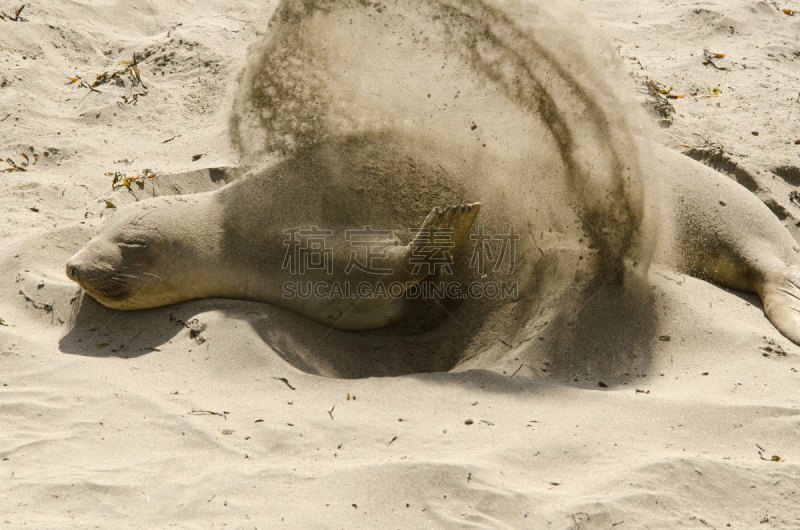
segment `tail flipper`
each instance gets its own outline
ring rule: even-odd
[[[766,279],[759,293],[761,297],[766,315],[775,327],[785,336],[796,344],[800,345],[800,267],[795,266],[787,268],[779,277]]]

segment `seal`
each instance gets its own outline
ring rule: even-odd
[[[612,62],[578,18],[558,16],[546,3],[466,0],[409,0],[374,4],[353,0],[284,0],[277,5],[263,38],[250,49],[230,118],[231,139],[247,163],[266,162],[266,166],[214,192],[149,199],[121,209],[100,233],[67,262],[67,275],[104,305],[122,309],[154,307],[201,297],[241,298],[274,304],[340,330],[366,330],[387,326],[420,313],[421,302],[408,294],[446,279],[434,300],[463,329],[495,326],[530,341],[528,329],[577,307],[587,287],[604,284],[646,258],[651,240],[659,239],[654,259],[723,285],[759,293],[769,319],[790,339],[800,344],[798,255],[791,237],[768,209],[745,189],[687,157],[652,149],[641,140],[641,119],[615,85]],[[654,231],[647,199],[661,204],[667,221]]]
[[[777,329],[796,344],[800,344],[800,248],[779,220],[761,200],[735,181],[685,156],[667,149],[660,149],[653,152],[653,167],[663,181],[665,222],[660,228],[661,235],[655,257],[656,261],[672,266],[677,270],[735,290],[757,293],[763,304],[765,314]]]
[[[156,197],[123,207],[67,264],[66,274],[103,305],[117,309],[145,309],[197,298],[232,298],[270,303],[338,329],[361,330],[386,326],[403,318],[404,292],[441,268],[450,266],[451,258],[466,237],[481,207],[481,203],[466,203],[435,208],[415,222],[407,215],[395,220],[386,208],[356,209],[359,196],[367,191],[314,189],[315,183],[336,181],[330,154],[364,149],[350,141],[350,145],[325,146],[305,151],[301,157],[241,178],[216,191],[180,196]],[[432,169],[417,164],[415,171],[423,175],[429,170],[431,182],[446,189],[458,187]],[[417,226],[404,245],[394,231],[371,229],[388,225]],[[364,155],[374,161],[395,156],[388,145],[378,154],[373,143]],[[364,166],[338,165],[345,176],[357,175]],[[344,272],[339,266],[334,273],[333,256],[350,256]],[[363,295],[391,285],[392,296]],[[338,295],[324,296],[334,285],[343,290]],[[306,287],[316,294],[299,296],[295,291]],[[364,257],[348,255],[359,247],[365,250]],[[398,177],[394,186],[404,185]],[[360,159],[354,153],[349,160]]]

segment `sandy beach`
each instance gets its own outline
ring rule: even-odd
[[[202,299],[141,311],[115,311],[84,295],[64,273],[66,261],[98,231],[113,210],[147,196],[214,190],[240,175],[241,159],[228,138],[229,116],[249,47],[263,31],[276,2],[223,1],[56,2],[27,3],[14,21],[17,5],[0,5],[0,165],[0,393],[0,527],[7,528],[548,528],[553,529],[800,528],[800,350],[767,321],[758,296],[724,289],[654,263],[648,277],[654,319],[641,322],[620,286],[604,285],[564,325],[586,327],[554,357],[534,341],[506,344],[499,338],[489,352],[453,366],[425,352],[399,359],[382,350],[353,349],[347,335],[270,305],[226,299]],[[606,35],[639,102],[662,109],[652,115],[655,141],[716,168],[756,194],[800,241],[800,204],[789,195],[800,185],[800,12],[800,3],[584,0],[570,3]],[[144,189],[111,186],[115,174],[143,177]],[[602,318],[616,310],[626,324],[616,329]]]

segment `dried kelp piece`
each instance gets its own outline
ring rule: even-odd
[[[730,70],[726,67],[721,67],[717,65],[714,61],[718,59],[724,58],[725,54],[721,53],[712,53],[707,49],[703,49],[703,65],[710,65],[719,70]]]
[[[0,20],[5,20],[21,22],[27,21],[27,19],[21,17],[21,13],[26,6],[25,3],[18,8],[14,12],[13,16],[9,15],[4,12],[0,12]]]
[[[144,189],[145,181],[156,176],[156,174],[149,169],[144,169],[137,175],[128,176],[124,173],[118,171],[105,173],[107,175],[113,177],[112,184],[112,190],[122,187],[126,187],[130,192],[132,184],[136,184],[140,190]]]
[[[35,165],[38,160],[38,156],[34,154],[33,162],[31,162],[29,157],[24,153],[20,153],[23,158],[26,159],[24,163],[17,164],[14,160],[9,157],[0,160],[4,161],[12,167],[3,169],[4,172],[21,171],[26,171],[31,166]]]

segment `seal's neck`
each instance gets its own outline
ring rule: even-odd
[[[279,267],[282,254],[274,258],[269,248],[264,248],[264,239],[268,239],[269,228],[257,226],[253,219],[256,215],[243,216],[241,211],[232,216],[229,209],[235,206],[228,201],[221,201],[222,195],[218,190],[187,205],[181,220],[181,228],[188,246],[181,259],[181,265],[187,272],[186,295],[192,298],[222,298],[261,301],[271,303],[280,296],[280,288],[272,288],[269,280],[271,268],[277,258]],[[222,189],[230,188],[237,185],[237,181]],[[283,250],[278,237],[278,251]]]

